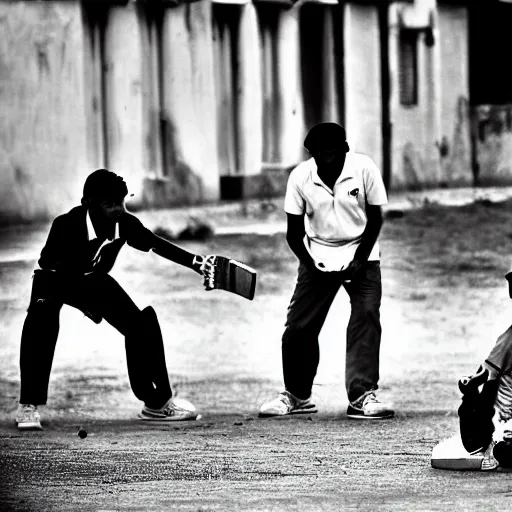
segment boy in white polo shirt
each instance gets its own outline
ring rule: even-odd
[[[288,310],[286,326],[282,339],[282,355],[285,390],[276,399],[261,405],[260,416],[279,416],[294,413],[310,413],[318,411],[310,396],[319,361],[318,336],[331,305],[339,289],[343,285],[351,300],[351,314],[347,329],[346,388],[350,404],[347,411],[348,417],[360,419],[379,419],[393,417],[393,411],[378,400],[375,391],[378,387],[381,332],[380,317],[381,288],[380,253],[377,239],[383,222],[381,206],[387,203],[387,195],[379,170],[368,156],[349,151],[344,128],[335,123],[321,123],[310,130],[303,144],[313,157],[298,165],[292,172],[288,182],[285,200],[285,210],[287,214],[287,242],[300,261],[297,283]]]

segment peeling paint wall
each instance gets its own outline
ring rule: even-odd
[[[469,99],[468,12],[466,8],[447,5],[439,5],[438,10],[441,78],[441,135],[438,146],[441,163],[441,181],[448,186],[461,185],[471,185],[473,181],[471,162],[470,116]]]
[[[144,76],[142,67],[143,51],[141,28],[134,3],[127,6],[112,6],[109,10],[107,20],[108,24],[105,36],[105,68],[106,122],[108,146],[108,168],[124,177],[136,202],[142,201],[141,192],[142,178],[149,171],[144,165],[144,134],[143,111],[148,106],[144,103],[142,82],[152,79]]]
[[[81,198],[81,186],[87,174],[83,79],[83,59],[81,14],[79,4],[72,2],[0,2],[0,224],[48,218],[64,211]]]
[[[433,46],[427,45],[426,32],[418,31],[417,38],[418,100],[416,105],[401,105],[399,93],[399,51],[401,22],[405,28],[416,29],[431,25],[431,16],[436,14],[430,2],[425,1],[412,5],[398,3],[390,5],[390,33],[389,50],[391,93],[390,106],[392,129],[392,172],[391,184],[393,189],[410,188],[420,188],[439,185],[442,180],[439,153],[437,147],[440,131],[439,51],[438,34],[436,28],[433,35],[436,41]]]
[[[207,2],[198,2],[166,9],[163,24],[163,117],[166,125],[164,145],[167,169],[164,169],[164,179],[157,185],[160,190],[164,190],[166,204],[183,204],[218,198],[219,184],[215,89],[211,13],[211,5]],[[157,196],[147,197],[148,202],[159,200]]]

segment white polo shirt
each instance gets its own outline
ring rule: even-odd
[[[313,158],[301,163],[291,172],[288,182],[284,206],[285,211],[290,214],[299,215],[305,214],[305,245],[319,269],[327,271],[344,269],[352,260],[367,223],[366,203],[377,206],[387,204],[387,195],[380,172],[371,158],[361,153],[348,152],[342,172],[331,191],[318,176],[316,163]],[[369,261],[380,260],[380,249],[377,241],[369,257]]]

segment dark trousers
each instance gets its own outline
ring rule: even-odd
[[[299,398],[304,399],[310,397],[320,358],[318,337],[332,303],[341,285],[343,285],[349,296],[351,304],[351,313],[347,329],[346,368],[345,383],[349,401],[353,402],[367,391],[377,389],[379,377],[379,359],[381,335],[380,312],[380,305],[382,293],[380,265],[379,261],[371,261],[366,264],[354,280],[349,283],[342,283],[341,279],[328,276],[313,277],[303,265],[299,266],[297,283],[288,310],[286,326],[282,339],[282,357],[285,388],[291,393]]]
[[[135,396],[149,407],[158,408],[165,404],[172,394],[166,366],[163,342],[156,314],[152,308],[147,308],[141,311],[115,279],[107,274],[93,274],[64,279],[53,273],[37,270],[33,280],[31,300],[22,333],[20,353],[21,390],[19,403],[39,405],[46,404],[50,374],[58,335],[60,310],[65,303],[81,310],[98,323],[103,318],[125,336],[125,346],[130,384]]]

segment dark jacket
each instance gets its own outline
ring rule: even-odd
[[[87,210],[83,205],[71,209],[68,213],[58,216],[53,222],[45,245],[42,250],[38,263],[42,270],[51,270],[67,274],[82,275],[92,270],[92,259],[102,242],[102,239],[88,240],[88,235],[86,217]],[[143,226],[140,220],[130,213],[122,214],[119,223],[119,232],[120,240],[114,244],[110,253],[110,261],[101,269],[106,272],[110,271],[121,248],[125,243],[141,251],[148,252],[155,244],[158,238],[150,230]]]

